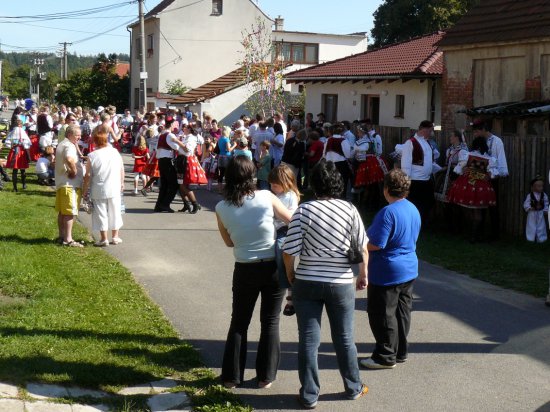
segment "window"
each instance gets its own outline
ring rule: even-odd
[[[337,118],[338,94],[322,94],[322,107],[321,111],[325,114],[325,120],[331,123],[336,121],[338,117]]]
[[[223,7],[223,0],[212,0],[212,11],[211,15],[218,15],[216,16],[222,15]]]
[[[154,39],[153,34],[151,34],[147,36],[147,57],[151,57],[153,55],[154,51]]]
[[[275,59],[280,59],[290,63],[314,64],[318,64],[318,44],[297,43],[283,42],[277,42],[275,45]]]
[[[405,96],[403,95],[396,95],[395,110],[395,117],[400,118],[404,118],[405,100]]]

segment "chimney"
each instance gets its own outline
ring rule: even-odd
[[[280,15],[276,18],[275,19],[275,31],[283,31],[284,29],[284,17],[283,19]]]

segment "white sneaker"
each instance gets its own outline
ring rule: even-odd
[[[360,365],[368,369],[391,369],[395,368],[396,364],[390,365],[386,365],[375,362],[373,359],[369,357],[360,361]]]
[[[113,237],[115,238],[112,238],[111,244],[113,245],[117,245],[121,243],[122,243],[122,239],[118,237]]]

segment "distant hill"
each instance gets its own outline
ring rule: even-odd
[[[3,60],[9,64],[13,69],[23,65],[29,65],[32,60],[37,58],[44,59],[44,66],[42,66],[42,70],[46,72],[54,72],[60,75],[61,69],[60,57],[57,57],[55,53],[3,52],[0,51],[0,60]],[[98,55],[86,55],[86,56],[68,53],[68,63],[69,73],[81,68],[90,68],[97,61]],[[127,54],[118,54],[117,56],[120,61],[130,61],[130,56]]]

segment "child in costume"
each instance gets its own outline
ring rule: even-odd
[[[526,232],[526,237],[528,241],[533,242],[542,243],[547,240],[547,220],[549,204],[548,195],[543,191],[544,187],[544,182],[542,177],[538,176],[531,181],[531,191],[527,196],[524,202],[524,208],[527,213]]]

